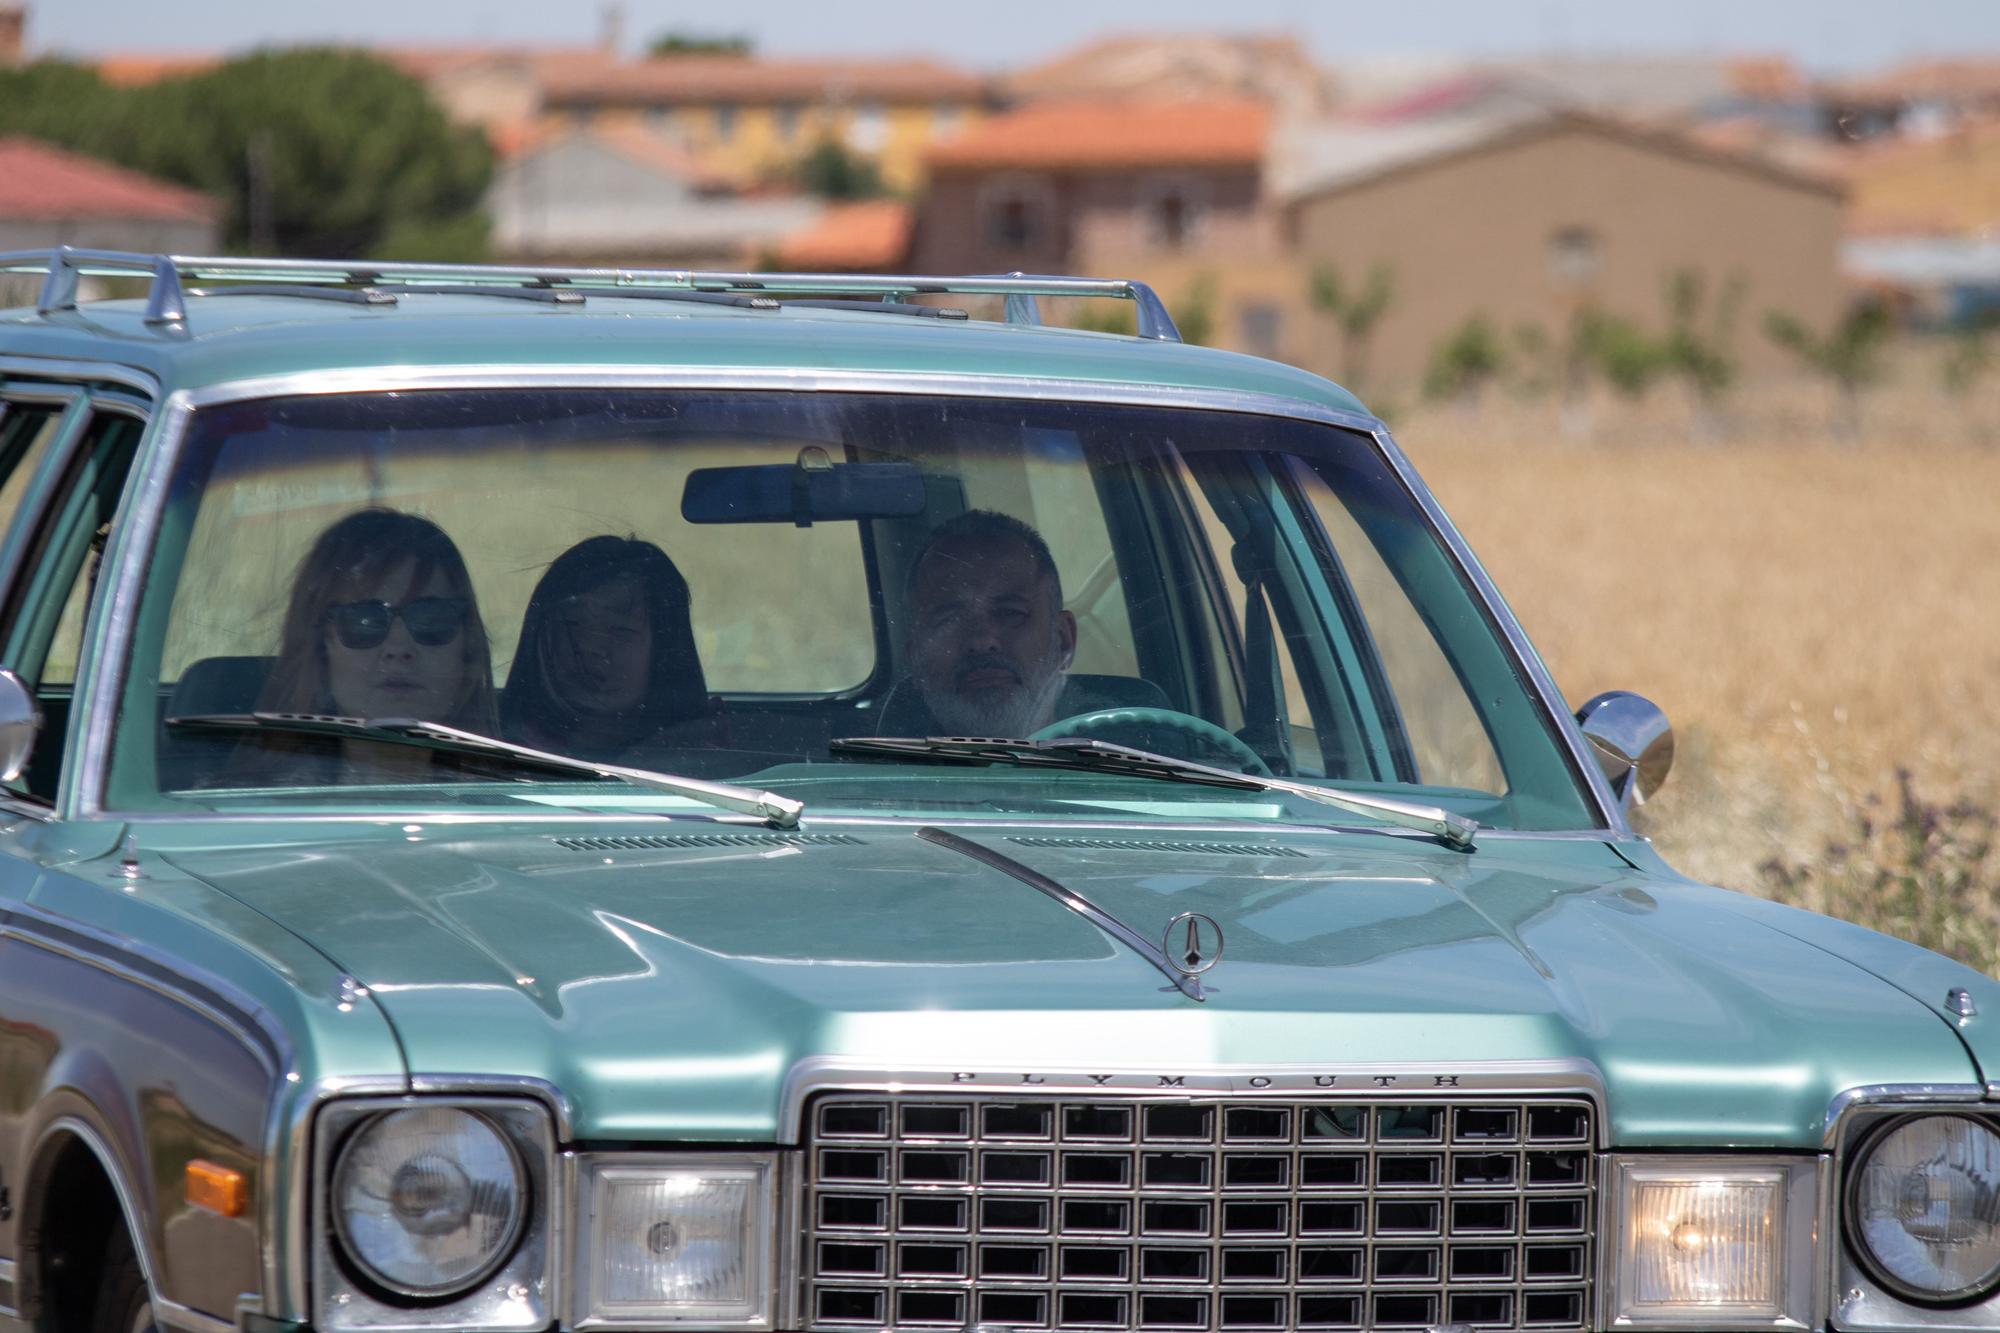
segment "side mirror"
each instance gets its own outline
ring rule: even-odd
[[[25,771],[43,724],[43,718],[33,692],[18,674],[9,668],[0,667],[0,781],[15,781]]]
[[[1628,810],[1642,804],[1659,789],[1671,768],[1675,749],[1672,727],[1662,709],[1644,697],[1627,691],[1608,691],[1592,697],[1574,714],[1622,806]]]

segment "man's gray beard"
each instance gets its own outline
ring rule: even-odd
[[[993,691],[986,702],[976,702],[953,693],[935,694],[920,682],[920,692],[935,721],[946,735],[1006,738],[1025,738],[1053,721],[1055,704],[1066,682],[1066,670],[1051,666],[1038,685],[1029,683],[1014,691]]]

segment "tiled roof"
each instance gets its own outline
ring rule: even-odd
[[[133,171],[20,136],[0,137],[0,218],[31,220],[107,218],[210,222],[219,214],[219,203],[206,195]]]
[[[983,77],[932,60],[777,60],[729,56],[669,56],[596,68],[551,70],[544,81],[544,97],[549,104],[604,103],[674,104],[725,101],[978,101],[988,96],[989,84]]]
[[[1525,103],[1490,111],[1379,123],[1345,118],[1287,126],[1272,145],[1267,184],[1274,198],[1296,200],[1355,186],[1395,171],[1427,165],[1525,136],[1563,128],[1578,128],[1639,147],[1757,174],[1783,185],[1838,196],[1841,187],[1828,173],[1740,149],[1701,142],[1681,132],[1664,130],[1633,120]]]
[[[872,200],[832,206],[811,224],[781,239],[775,250],[776,261],[783,268],[796,271],[857,272],[891,270],[903,265],[911,244],[912,214],[909,206],[897,200]]]
[[[1895,102],[1910,100],[1956,100],[2000,98],[2000,59],[1973,58],[1969,59],[1930,59],[1909,61],[1873,75],[1827,83],[1825,90],[1833,95],[1858,101]]]
[[[1092,168],[1254,165],[1262,160],[1272,118],[1264,104],[1248,101],[1052,101],[1032,104],[1012,112],[983,119],[952,140],[932,147],[927,158],[933,168]]]
[[[1328,80],[1296,37],[1283,34],[1234,34],[1210,32],[1123,33],[1100,38],[1041,64],[1004,76],[1008,92],[1023,99],[1063,97],[1212,100],[1221,97],[1269,101],[1301,114],[1322,110],[1328,103]]]

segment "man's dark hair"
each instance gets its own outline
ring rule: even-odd
[[[1018,544],[1027,550],[1039,576],[1046,577],[1056,607],[1061,608],[1062,598],[1059,575],[1049,545],[1032,526],[1015,517],[998,511],[977,509],[965,511],[931,530],[908,568],[907,590],[912,591],[924,562],[940,548],[989,547]]]

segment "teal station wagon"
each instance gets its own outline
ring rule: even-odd
[[[1572,714],[1489,581],[1378,420],[1339,387],[1281,365],[1185,345],[1146,287],[1066,278],[871,278],[213,259],[62,250],[0,257],[42,288],[0,324],[0,1326],[71,1333],[615,1329],[1240,1333],[1269,1330],[2000,1330],[2000,993],[1988,979],[1895,939],[1682,879],[1627,824],[1672,757],[1665,719],[1636,694],[1605,693]],[[1136,301],[1137,337],[1039,326],[1039,298]],[[144,286],[134,299],[78,299],[103,278]]]

